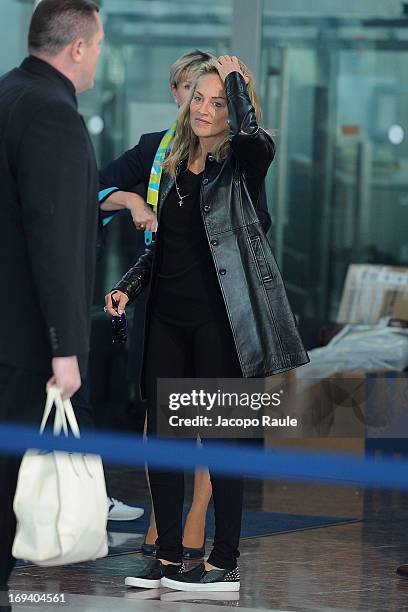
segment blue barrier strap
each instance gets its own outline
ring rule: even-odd
[[[200,448],[192,441],[179,441],[150,439],[147,443],[128,435],[85,432],[80,439],[55,437],[49,432],[39,435],[37,428],[18,425],[0,425],[0,454],[21,454],[28,448],[99,454],[106,462],[130,466],[140,466],[147,462],[151,468],[165,468],[171,470],[189,469],[194,470],[196,466],[208,466],[210,470],[219,473],[265,479],[285,479],[301,481],[316,481],[325,483],[350,484],[378,487],[408,489],[408,460],[397,460],[389,458],[378,459],[326,453],[262,450],[240,444],[235,448],[212,440],[207,447]]]

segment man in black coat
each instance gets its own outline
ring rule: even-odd
[[[46,387],[56,384],[64,397],[70,397],[79,388],[81,371],[85,371],[89,347],[90,311],[93,291],[98,217],[97,191],[98,180],[93,148],[82,117],[78,114],[76,94],[92,87],[103,34],[98,5],[91,0],[42,0],[33,15],[28,38],[29,55],[20,66],[0,78],[0,261],[4,308],[0,321],[0,422],[33,422],[39,425],[45,403]],[[0,591],[5,590],[14,562],[11,552],[15,531],[15,519],[12,507],[21,457],[0,457]]]

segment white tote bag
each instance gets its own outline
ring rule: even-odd
[[[12,553],[15,558],[27,560],[41,566],[51,566],[91,560],[105,556],[108,551],[106,530],[108,509],[108,503],[102,462],[100,456],[57,451],[51,452],[35,450],[28,450],[23,457],[19,473],[14,503],[14,510],[17,520],[17,528]],[[54,403],[56,408],[54,424],[54,435],[60,435],[61,429],[68,436],[67,420],[74,437],[80,438],[80,432],[70,400],[62,400],[59,390],[54,385],[48,393],[45,409],[40,429],[42,434]]]

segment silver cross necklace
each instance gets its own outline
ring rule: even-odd
[[[189,197],[190,194],[182,195],[177,184],[177,176],[175,176],[175,185],[176,191],[179,199],[179,203],[178,201],[180,208],[183,204],[183,200],[188,197]]]

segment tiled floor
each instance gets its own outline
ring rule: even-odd
[[[32,607],[37,610],[105,610],[145,612],[158,610],[212,612],[225,607],[239,607],[244,610],[315,611],[331,610],[335,611],[400,612],[408,609],[408,583],[396,577],[395,569],[398,564],[408,560],[408,496],[393,492],[364,491],[357,488],[262,482],[248,482],[245,506],[252,509],[305,514],[348,516],[365,519],[361,523],[321,528],[242,541],[240,564],[242,579],[240,595],[227,597],[219,594],[201,599],[194,595],[165,590],[147,591],[124,587],[124,577],[130,574],[139,555],[117,555],[91,563],[59,568],[26,567],[15,570],[11,583],[11,589],[21,592],[66,593],[67,605]],[[111,494],[129,502],[146,501],[147,491],[142,473],[127,469],[107,470]],[[127,544],[140,540],[139,536],[131,534]],[[14,606],[13,611],[24,610],[28,607]]]

